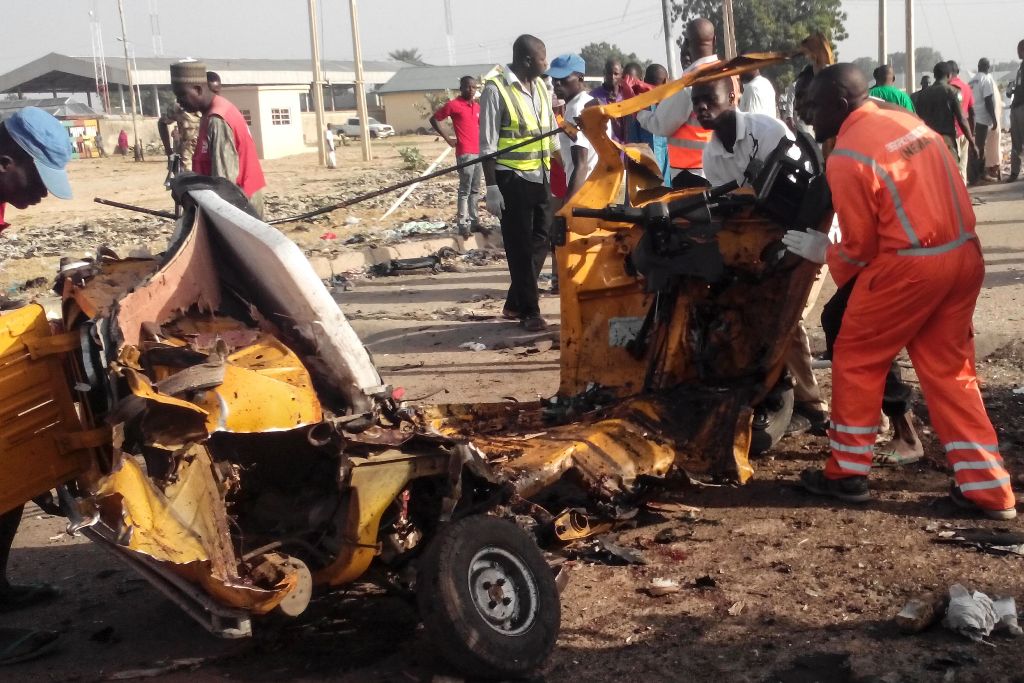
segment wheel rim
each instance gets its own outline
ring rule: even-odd
[[[490,627],[501,634],[512,636],[522,634],[530,628],[536,619],[538,607],[538,587],[535,578],[522,560],[504,549],[489,546],[481,549],[474,555],[470,563],[468,577],[470,595],[479,614]]]

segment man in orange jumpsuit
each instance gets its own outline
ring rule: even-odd
[[[972,317],[985,273],[970,200],[953,157],[940,137],[910,113],[883,109],[868,100],[865,78],[853,64],[837,64],[820,72],[808,92],[816,138],[821,142],[836,136],[835,148],[828,159],[826,173],[842,230],[842,242],[831,246],[822,232],[787,231],[784,241],[791,251],[815,262],[827,262],[838,287],[857,277],[836,344],[833,362],[833,400],[830,430],[831,455],[824,470],[808,469],[801,474],[801,484],[811,492],[857,503],[870,499],[867,485],[887,369],[900,350],[906,346],[918,375],[934,427],[956,478],[950,494],[955,503],[999,520],[1016,517],[1014,496],[978,386],[975,370]]]

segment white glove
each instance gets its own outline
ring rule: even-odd
[[[793,230],[788,230],[781,240],[789,251],[805,259],[818,264],[823,264],[826,260],[826,252],[830,243],[827,234],[814,230],[803,231]]]
[[[486,188],[486,195],[485,204],[488,211],[496,217],[500,218],[505,206],[502,194],[497,185],[488,185]]]

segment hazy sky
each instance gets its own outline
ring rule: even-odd
[[[664,62],[665,52],[661,28],[660,0],[556,0],[450,0],[453,5],[457,64],[508,60],[513,37],[527,31],[546,41],[549,56],[574,50],[591,41],[609,41],[642,57]],[[301,58],[310,56],[306,0],[159,0],[159,19],[165,56]],[[0,74],[50,51],[90,56],[89,8],[97,6],[107,59],[121,55],[115,0],[2,0],[3,27]],[[1024,0],[915,0],[917,44],[934,46],[945,56],[972,67],[984,55],[997,62],[1016,58],[1016,44],[1024,35]],[[418,47],[428,62],[446,65],[448,57],[444,27],[443,0],[359,0],[364,59],[385,59],[390,49]],[[849,38],[839,45],[841,59],[876,55],[878,0],[844,0]],[[324,58],[351,59],[351,34],[347,0],[320,0]],[[125,0],[129,40],[135,43],[138,56],[153,55],[148,0]],[[904,1],[889,1],[889,51],[904,50]]]

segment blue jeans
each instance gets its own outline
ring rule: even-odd
[[[460,228],[470,225],[475,225],[479,223],[478,208],[481,182],[482,178],[482,165],[478,163],[459,170],[458,204],[457,209],[458,213],[457,222]],[[465,154],[456,156],[457,163],[460,164],[477,158],[477,154]]]

